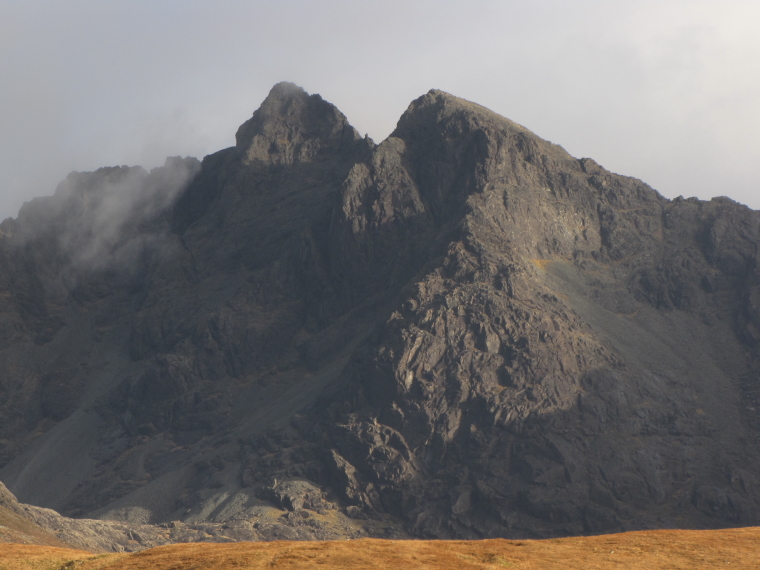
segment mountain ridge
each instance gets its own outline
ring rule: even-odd
[[[75,515],[142,523],[254,521],[270,512],[339,515],[373,537],[386,532],[438,538],[536,537],[661,527],[757,524],[758,370],[760,214],[726,199],[669,201],[637,179],[611,174],[590,159],[575,159],[560,147],[482,107],[434,89],[411,103],[391,135],[379,144],[362,138],[334,106],[292,84],[278,84],[236,136],[236,146],[197,160],[177,158],[150,172],[116,168],[72,176],[55,198],[37,199],[0,227],[3,414],[0,476],[21,499]]]

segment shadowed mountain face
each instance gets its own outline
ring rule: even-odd
[[[60,510],[64,515],[143,523],[215,524],[247,520],[250,538],[330,538],[338,536],[537,537],[663,527],[713,527],[760,524],[760,214],[725,198],[668,200],[637,179],[614,175],[589,159],[580,159],[484,108],[434,89],[412,103],[389,138],[378,145],[359,136],[335,107],[291,84],[279,84],[237,134],[237,144],[202,160],[174,158],[154,171],[120,167],[70,175],[52,197],[36,199],[0,226],[0,477],[21,501]]]

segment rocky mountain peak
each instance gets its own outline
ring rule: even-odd
[[[290,83],[279,84],[237,133],[237,145],[196,162],[178,159],[149,174],[116,169],[71,177],[73,209],[54,209],[62,228],[73,228],[65,254],[79,263],[68,273],[58,230],[24,244],[12,240],[58,202],[43,199],[0,231],[0,330],[0,477],[20,500],[59,509],[65,514],[139,523],[181,521],[189,526],[246,521],[239,538],[329,538],[336,509],[363,533],[391,536],[401,527],[412,535],[444,538],[533,537],[683,525],[698,527],[756,524],[760,517],[760,272],[760,214],[726,200],[666,199],[639,180],[613,174],[589,159],[580,159],[486,108],[434,89],[410,104],[392,135],[378,146],[361,139],[336,107]],[[86,256],[94,234],[102,245]],[[122,194],[146,199],[114,201]],[[212,535],[219,527],[198,526]]]
[[[252,118],[239,127],[236,136],[236,146],[247,164],[287,164],[312,161],[327,152],[335,152],[347,149],[361,139],[360,135],[348,122],[345,116],[333,105],[327,102],[318,95],[310,95],[293,83],[281,82],[274,86],[260,108],[255,111]]]
[[[491,127],[494,131],[505,132],[516,132],[535,137],[528,129],[482,106],[440,90],[433,89],[412,102],[400,119],[396,130],[392,136],[402,136],[420,130],[424,131],[439,125],[453,133],[451,124],[459,122],[462,126],[467,125],[471,128],[478,128]]]

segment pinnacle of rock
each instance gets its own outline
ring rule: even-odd
[[[309,95],[301,88],[292,83],[282,82],[274,86],[265,100],[250,120],[241,125],[236,135],[236,145],[246,163],[285,164],[314,160],[322,153],[342,149],[347,150],[359,140],[360,136],[349,124],[345,116],[333,105],[325,101],[318,95]]]

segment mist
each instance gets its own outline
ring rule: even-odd
[[[50,297],[66,297],[86,276],[106,272],[116,272],[127,275],[144,269],[146,258],[161,259],[170,249],[168,212],[176,199],[200,169],[200,162],[194,158],[169,157],[163,166],[147,171],[139,166],[104,167],[93,172],[69,174],[59,185],[52,196],[36,198],[23,205],[16,220],[5,220],[0,227],[9,244],[16,248],[32,247],[36,252],[36,257],[47,261],[46,266],[54,273],[47,281]]]
[[[16,216],[23,202],[51,194],[68,173],[126,164],[150,169],[162,165],[166,156],[203,156],[234,144],[235,130],[256,109],[274,83],[288,79],[336,104],[358,130],[379,142],[388,135],[411,100],[436,87],[491,108],[580,157],[590,157],[614,172],[640,178],[668,197],[697,196],[703,199],[724,195],[760,210],[756,162],[760,151],[760,5],[752,1],[642,1],[476,0],[466,5],[452,1],[362,1],[208,2],[168,0],[160,3],[32,0],[24,3],[0,0],[0,196],[0,217]]]

